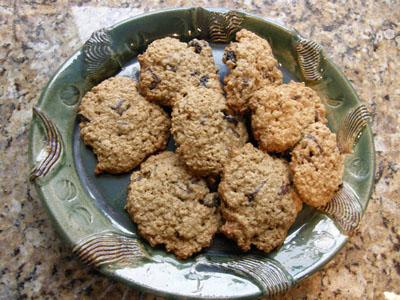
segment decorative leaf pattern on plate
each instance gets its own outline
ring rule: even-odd
[[[91,266],[99,267],[103,265],[108,265],[116,263],[124,263],[141,258],[149,257],[148,255],[136,238],[129,238],[113,233],[102,233],[90,237],[77,243],[77,245],[73,248],[73,252],[85,263]]]
[[[321,47],[316,43],[312,41],[301,38],[296,45],[296,49],[298,57],[298,61],[302,75],[303,75],[306,81],[317,81],[322,79],[322,75],[319,69],[320,59],[320,55]]]
[[[338,99],[333,99],[329,98],[328,97],[327,104],[332,107],[337,107],[341,105],[342,105],[343,101],[344,100]]]
[[[221,263],[202,259],[196,262],[197,266],[203,265],[232,271],[240,274],[244,274],[254,280],[263,290],[268,297],[275,296],[285,292],[292,286],[292,280],[282,268],[276,263],[269,259],[252,255],[244,257],[238,257],[226,262]]]
[[[79,89],[75,85],[71,84],[65,84],[60,90],[59,95],[60,99],[65,105],[70,106],[76,105],[79,101],[81,97],[81,93]]]
[[[79,223],[80,224],[84,225],[88,225],[92,224],[94,219],[93,215],[87,207],[81,206],[79,206],[77,207],[72,208],[70,215],[71,222],[72,221],[74,221]]]
[[[71,202],[77,199],[77,194],[78,194],[76,185],[70,180],[66,179],[59,179],[52,187],[54,192],[57,198],[63,201],[70,202]]]
[[[224,13],[212,12],[199,7],[195,10],[193,23],[197,32],[201,37],[209,40],[213,42],[222,43],[227,43],[231,41],[238,30],[240,30],[243,21],[243,17],[238,11],[231,11]]]
[[[34,169],[30,174],[30,180],[45,176],[58,161],[61,157],[63,153],[63,143],[59,132],[55,125],[48,117],[45,113],[41,112],[38,107],[33,107],[33,113],[38,116],[42,123],[44,127],[46,134],[46,148],[45,150],[46,154],[44,159]]]
[[[360,177],[364,177],[368,175],[369,173],[369,165],[361,158],[355,157],[350,161],[349,170],[354,176]]]
[[[351,235],[358,229],[363,213],[362,207],[357,197],[350,189],[345,186],[343,186],[327,205],[318,208],[325,212],[333,218],[340,226],[343,231],[350,235]]]
[[[367,109],[364,105],[361,105],[356,108],[352,110],[344,117],[337,133],[337,139],[338,143],[341,147],[343,153],[348,154],[353,153],[353,148],[355,144],[361,135],[363,129],[367,124],[368,120],[370,120],[370,115]]]
[[[87,68],[86,71],[89,77],[93,77],[97,80],[103,79],[112,75],[119,65],[118,61],[115,57],[112,46],[112,41],[110,36],[104,28],[93,33],[83,47],[84,59],[87,64]]]

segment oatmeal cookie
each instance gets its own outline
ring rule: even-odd
[[[244,123],[240,117],[232,114],[227,107],[224,96],[213,90],[201,87],[188,90],[186,95],[179,96],[174,105],[172,112],[172,132],[177,147],[176,152],[193,172],[201,176],[216,175],[221,172],[223,164],[226,162],[230,149],[235,146],[243,146],[249,137]]]
[[[321,100],[315,91],[304,84],[291,81],[289,84],[285,84],[278,86],[266,86],[255,92],[250,99],[250,108],[252,112],[251,120],[253,133],[254,137],[258,142],[261,149],[268,152],[283,152],[293,147],[302,137],[307,126],[315,122],[321,122],[326,123],[325,112],[325,107]]]
[[[278,64],[272,53],[272,49],[266,40],[245,29],[243,29],[236,33],[236,38],[237,42],[231,42],[229,46],[225,49],[225,53],[223,57],[223,61],[231,72],[225,76],[224,81],[226,85],[224,88],[227,96],[227,104],[232,110],[238,113],[243,113],[247,110],[249,99],[252,93],[263,86],[278,85],[282,83],[282,75],[278,68]]]
[[[98,159],[98,163],[95,170],[96,174],[107,172],[114,174],[130,171],[137,166],[149,155],[157,150],[165,148],[169,137],[170,119],[161,107],[144,99],[137,90],[137,83],[132,79],[124,77],[113,77],[104,81],[85,94],[81,101],[78,114],[81,138],[86,145],[91,146]]]
[[[304,137],[294,149],[291,154],[292,154],[290,165],[291,170],[293,174],[293,183],[301,199],[307,204],[313,206],[322,206],[329,202],[335,194],[341,184],[344,170],[344,155],[340,153],[337,143],[335,134],[331,132],[325,124],[319,122],[311,125],[305,131]]]
[[[206,41],[194,39],[188,43],[185,43],[173,38],[169,37],[157,40],[150,44],[144,54],[137,56],[141,67],[139,78],[140,90],[147,100],[156,102],[162,105],[168,106],[172,106],[175,97],[187,87],[193,87],[201,86],[215,90],[222,94],[223,90],[221,85],[217,67],[214,62],[211,48]]]
[[[301,209],[301,203],[290,184],[288,166],[286,161],[271,156],[248,143],[243,148],[236,148],[231,151],[229,160],[224,167],[221,182],[218,189],[221,199],[221,212],[226,221],[220,230],[228,237],[234,239],[243,251],[248,251],[252,244],[267,253],[282,244],[286,237],[288,229],[294,222],[298,213]]]
[[[147,240],[152,247],[161,244],[165,244],[166,250],[174,252],[178,259],[186,259],[203,248],[209,246],[221,223],[221,218],[218,207],[218,193],[210,193],[204,180],[189,173],[188,169],[175,153],[166,151],[150,157],[141,165],[140,171],[132,173],[127,202],[125,207],[133,221],[137,223],[139,234]]]

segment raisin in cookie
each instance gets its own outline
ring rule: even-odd
[[[142,93],[149,101],[153,101],[166,106],[172,106],[175,96],[187,87],[195,86],[202,86],[224,93],[219,78],[218,69],[214,62],[211,48],[206,41],[194,39],[188,43],[185,43],[173,38],[167,37],[153,42],[148,47],[145,53],[137,57],[141,67],[139,78],[140,89]]]
[[[218,207],[218,193],[210,193],[204,180],[189,173],[187,168],[175,153],[165,151],[159,154],[149,157],[141,166],[141,170],[132,174],[129,187],[128,198],[125,208],[131,217],[138,225],[139,234],[150,242],[151,246],[165,244],[167,251],[172,251],[180,259],[186,259],[203,248],[209,246],[221,223],[221,219]]]
[[[266,40],[247,30],[243,29],[236,33],[236,38],[237,42],[231,42],[229,46],[225,49],[225,53],[223,57],[223,61],[231,72],[225,76],[224,81],[226,85],[224,88],[226,92],[228,106],[234,111],[238,113],[243,113],[247,110],[249,99],[252,93],[263,86],[278,85],[282,83],[282,75],[278,68],[277,60],[273,57],[272,50],[269,44]]]
[[[302,138],[305,128],[311,124],[318,121],[326,123],[325,112],[325,107],[321,100],[315,91],[301,83],[292,82],[275,87],[269,86],[264,87],[253,94],[250,100],[252,130],[254,137],[258,142],[261,149],[268,152],[283,152],[291,148]]]
[[[221,210],[223,217],[226,221],[220,230],[228,237],[234,239],[243,251],[248,251],[252,244],[262,251],[269,252],[282,244],[286,237],[288,229],[294,222],[298,212],[301,208],[301,203],[290,184],[288,166],[286,161],[273,157],[249,144],[241,148],[236,148],[231,151],[229,160],[224,167],[221,182],[218,189],[221,199]]]
[[[98,163],[95,170],[96,174],[107,172],[115,174],[129,171],[137,166],[149,155],[157,150],[165,148],[169,137],[170,120],[161,107],[145,100],[139,93],[137,89],[137,83],[132,79],[124,77],[114,77],[104,81],[85,94],[79,107],[80,127],[81,138],[85,144],[91,146],[98,159]]]
[[[182,95],[178,97],[173,107],[172,114],[172,123],[171,132],[173,133],[175,141],[177,147],[176,152],[193,172],[201,176],[216,175],[220,173],[223,165],[227,159],[230,149],[235,146],[240,146],[244,145],[248,137],[247,131],[244,123],[240,117],[232,115],[226,106],[224,96],[213,90],[200,87],[188,90],[186,95]]]
[[[325,124],[319,122],[313,124],[306,129],[304,137],[294,149],[292,152],[290,167],[293,174],[293,183],[300,197],[306,204],[314,206],[322,206],[329,202],[335,194],[342,182],[342,178],[344,170],[344,155],[340,153],[337,143],[335,134],[331,132]]]

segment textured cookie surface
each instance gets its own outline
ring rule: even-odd
[[[221,182],[218,189],[221,199],[221,211],[226,221],[220,230],[235,241],[245,251],[249,250],[252,244],[261,250],[268,252],[282,244],[286,237],[288,229],[294,222],[298,212],[301,208],[301,203],[290,185],[288,165],[284,160],[272,157],[251,145],[247,143],[244,147],[233,149],[230,154],[230,159],[224,167]]]
[[[329,202],[335,194],[342,182],[342,178],[344,170],[344,155],[340,153],[336,140],[336,135],[330,131],[328,127],[319,122],[311,125],[305,132],[304,137],[294,149],[292,152],[292,159],[290,163],[290,167],[293,174],[293,182],[301,199],[309,205],[316,206],[322,206]]]
[[[212,53],[212,49],[206,41],[194,39],[188,43],[185,43],[173,38],[169,37],[157,40],[150,44],[144,54],[137,56],[141,67],[139,78],[140,89],[142,94],[149,100],[168,106],[172,106],[175,96],[188,87],[193,87],[201,86],[215,90],[221,93],[223,92],[222,86],[219,80],[218,69],[215,64]]]
[[[186,259],[203,248],[209,246],[220,225],[221,219],[218,209],[218,195],[210,192],[204,180],[191,174],[176,154],[172,152],[165,151],[159,154],[149,157],[141,166],[141,170],[132,174],[130,183],[127,203],[125,208],[131,217],[138,225],[139,234],[150,242],[151,246],[165,244],[167,251],[172,251],[180,259]]]
[[[244,145],[248,137],[247,131],[244,122],[238,117],[231,114],[226,106],[225,99],[221,94],[212,90],[201,87],[189,90],[185,96],[178,97],[174,105],[172,113],[172,131],[177,147],[176,152],[194,173],[202,176],[215,175],[220,173],[223,165],[227,159],[230,149],[235,146],[240,146]]]
[[[139,93],[137,89],[137,83],[132,79],[124,77],[113,77],[104,81],[85,94],[81,102],[78,115],[81,120],[79,125],[81,137],[85,144],[91,146],[98,159],[98,163],[95,170],[96,174],[107,172],[115,174],[129,171],[136,167],[149,155],[157,150],[165,148],[169,136],[170,120],[161,107],[145,100]]]
[[[268,152],[282,152],[287,150],[294,146],[303,136],[305,128],[311,124],[318,121],[326,123],[325,112],[325,107],[316,92],[302,83],[292,82],[278,86],[267,86],[255,92],[251,98],[250,103],[252,114],[251,118],[253,135],[258,142],[261,149]]]
[[[223,61],[231,72],[225,76],[224,80],[228,106],[236,112],[243,113],[247,110],[249,98],[254,91],[264,86],[274,85],[278,85],[282,83],[282,75],[278,68],[277,60],[273,57],[272,50],[269,44],[266,40],[247,30],[243,29],[236,33],[236,38],[237,42],[233,42],[225,49],[225,53],[223,57]]]

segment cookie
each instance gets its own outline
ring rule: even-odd
[[[311,125],[305,131],[304,137],[294,149],[291,154],[291,158],[290,167],[293,174],[293,183],[301,199],[307,204],[313,206],[320,206],[324,205],[330,201],[337,191],[342,183],[342,179],[344,170],[344,155],[340,153],[337,143],[335,134],[331,132],[325,124],[319,122]]]
[[[144,54],[137,56],[141,67],[139,79],[141,93],[145,96],[147,100],[156,102],[162,105],[171,106],[177,94],[188,87],[193,87],[202,86],[223,93],[222,85],[221,85],[217,67],[214,62],[211,48],[206,41],[194,39],[188,43],[185,43],[173,38],[169,37],[157,40],[150,44]]]
[[[227,237],[234,239],[243,251],[248,251],[252,245],[267,253],[282,244],[287,235],[287,231],[294,222],[298,212],[301,208],[301,203],[290,184],[288,164],[282,159],[274,158],[248,143],[243,148],[236,148],[231,151],[229,160],[224,167],[218,191],[221,199],[221,211],[225,220],[221,230]]]
[[[234,111],[238,113],[244,113],[248,107],[248,102],[253,92],[262,87],[273,85],[278,85],[282,83],[282,75],[278,68],[278,63],[272,54],[272,50],[268,42],[264,39],[245,29],[243,29],[236,33],[236,38],[237,42],[232,42],[225,50],[223,61],[231,72],[225,76],[224,80],[228,106]]]
[[[244,123],[241,118],[232,114],[229,110],[226,105],[224,96],[214,90],[201,87],[188,90],[186,95],[182,95],[178,97],[173,107],[172,114],[172,124],[171,129],[176,145],[176,152],[193,172],[201,176],[216,175],[220,173],[224,164],[227,160],[230,149],[235,146],[243,146],[249,137]]]
[[[169,137],[170,119],[160,106],[149,102],[140,95],[137,89],[137,83],[132,79],[124,77],[113,77],[104,81],[85,94],[81,101],[78,114],[81,138],[86,145],[91,146],[97,156],[98,162],[95,170],[96,174],[107,172],[114,174],[130,171],[141,163],[147,156],[160,149],[165,149]]]
[[[325,107],[318,95],[314,90],[301,83],[291,81],[289,84],[285,84],[278,86],[266,86],[255,92],[250,99],[250,106],[252,114],[251,119],[252,130],[254,137],[258,142],[259,147],[263,150],[269,152],[283,152],[291,148],[301,139],[304,134],[304,130],[311,124],[315,122],[321,122],[326,123],[325,112]]]
[[[221,223],[221,218],[218,208],[218,193],[210,193],[204,180],[191,174],[176,154],[172,152],[165,151],[150,157],[141,165],[141,169],[131,175],[127,203],[125,207],[133,221],[137,223],[139,234],[149,242],[153,247],[159,244],[165,244],[167,251],[171,251],[180,259],[186,259],[203,248],[209,246]]]

